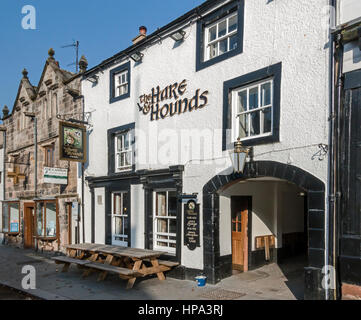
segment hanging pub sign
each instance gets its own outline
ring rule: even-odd
[[[169,85],[162,89],[158,86],[152,89],[150,94],[144,94],[140,96],[138,105],[139,111],[145,115],[150,114],[150,120],[152,121],[166,118],[167,117],[171,117],[195,110],[201,109],[207,105],[208,101],[208,91],[201,92],[200,88],[196,90],[193,96],[183,97],[187,90],[187,80],[184,80],[179,83],[177,82],[173,84]]]
[[[189,200],[184,206],[184,243],[190,250],[194,250],[200,246],[199,233],[199,205],[193,200]]]
[[[60,160],[63,160],[79,162],[86,162],[86,130],[85,126],[69,123],[63,122],[59,122],[59,128],[60,146],[59,150],[60,154]]]

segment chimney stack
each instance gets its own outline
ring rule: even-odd
[[[145,39],[147,35],[146,36],[147,30],[148,29],[144,26],[140,26],[142,27],[139,27],[139,35],[132,40],[133,44],[135,44]]]

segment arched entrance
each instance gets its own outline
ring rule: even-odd
[[[312,286],[308,288],[313,294],[318,291],[318,297],[322,298],[323,289],[319,287],[319,281],[316,279],[315,274],[319,276],[324,265],[325,251],[325,244],[324,239],[325,231],[325,186],[323,182],[309,173],[299,168],[294,166],[272,161],[255,161],[247,163],[243,174],[218,175],[212,178],[203,188],[203,234],[204,256],[204,270],[208,278],[211,283],[216,283],[232,274],[232,262],[229,257],[221,256],[220,247],[220,197],[219,192],[226,186],[243,179],[249,179],[270,177],[287,181],[307,192],[307,201],[306,205],[308,223],[307,230],[307,236],[308,240],[307,249],[308,266],[306,270],[310,276],[306,278],[306,286]],[[307,283],[311,277],[314,284]]]

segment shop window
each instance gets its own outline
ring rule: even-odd
[[[56,203],[54,202],[46,201],[44,202],[36,202],[36,232],[38,237],[47,238],[57,238],[57,216]]]
[[[204,17],[198,21],[197,30],[197,56],[196,67],[197,71],[213,64],[234,56],[242,52],[243,48],[243,33],[244,5],[243,0],[239,1],[234,1]]]
[[[130,62],[127,63],[122,65],[110,71],[110,103],[112,103],[129,97],[130,95]]]
[[[129,197],[128,192],[120,192],[118,193],[113,193],[112,218],[112,245],[128,246],[129,242]]]
[[[54,145],[48,145],[50,146],[45,146],[44,149],[45,156],[44,157],[44,166],[49,167],[54,167],[55,163],[54,165],[55,158],[54,160]]]
[[[174,254],[176,253],[177,225],[177,198],[176,191],[159,191],[154,193],[154,241],[153,248],[164,251]]]
[[[281,79],[282,65],[279,63],[251,73],[229,80],[224,83],[223,129],[223,150],[232,148],[235,141],[240,138],[244,145],[256,145],[277,142],[279,141],[280,107]]]
[[[18,234],[20,231],[20,218],[19,203],[17,202],[5,202],[3,205],[3,221],[2,219],[3,230],[1,230],[5,233],[14,234]]]

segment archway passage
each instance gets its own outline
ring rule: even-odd
[[[297,167],[272,161],[257,161],[247,163],[243,174],[219,175],[212,178],[203,188],[203,218],[204,270],[208,277],[210,283],[217,283],[222,279],[232,275],[232,255],[224,255],[224,248],[221,248],[220,233],[220,223],[223,223],[220,218],[220,209],[222,192],[234,184],[240,181],[260,178],[265,179],[269,178],[289,183],[296,188],[294,194],[304,191],[307,196],[307,201],[303,202],[307,220],[306,237],[307,241],[306,248],[306,253],[308,266],[305,269],[306,273],[305,296],[322,299],[323,291],[318,280],[325,262],[325,245],[324,241],[325,229],[325,187],[323,182],[309,173]],[[254,238],[248,239],[248,247],[252,248]],[[252,260],[249,260],[249,267],[252,267]]]

